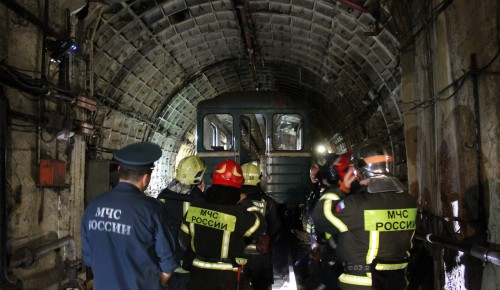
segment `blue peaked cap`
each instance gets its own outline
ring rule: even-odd
[[[162,155],[162,150],[157,144],[146,142],[141,143],[136,143],[128,145],[114,153],[114,158],[125,168],[132,170],[136,170],[140,171],[145,170],[151,170],[154,166],[154,162],[158,160]]]

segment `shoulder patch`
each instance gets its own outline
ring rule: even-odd
[[[337,205],[335,209],[335,210],[337,213],[341,211],[345,208],[344,200],[341,200]]]
[[[252,200],[253,205],[256,207],[261,214],[265,215],[266,209],[266,200],[265,202],[262,198],[261,200]]]

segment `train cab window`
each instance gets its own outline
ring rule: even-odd
[[[277,114],[273,116],[273,136],[272,140],[273,148],[277,150],[286,150],[297,151],[302,149],[303,143],[303,117],[298,114]]]
[[[203,126],[203,144],[205,149],[208,150],[218,151],[231,150],[232,148],[233,132],[233,117],[228,114],[209,114],[204,117]]]

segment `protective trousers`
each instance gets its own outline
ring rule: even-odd
[[[273,276],[273,267],[272,263],[271,254],[270,253],[266,254],[252,254],[247,256],[248,261],[244,269],[244,273],[247,278],[251,283],[253,289],[258,290],[270,290],[274,281]]]
[[[236,271],[228,270],[215,270],[192,267],[190,274],[190,279],[188,283],[188,290],[237,290],[235,289],[244,290],[253,290],[248,281],[245,277],[246,276],[241,274],[239,284],[238,281],[238,274]]]

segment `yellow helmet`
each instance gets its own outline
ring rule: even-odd
[[[198,156],[192,155],[194,156],[189,156],[182,159],[179,163],[178,167],[176,171],[176,175],[175,179],[176,179],[182,183],[187,184],[199,184],[203,180],[203,176],[206,170],[206,166],[204,162]]]
[[[241,166],[244,180],[243,185],[251,185],[256,186],[260,181],[261,174],[260,173],[260,169],[255,165],[251,163],[247,163]]]

